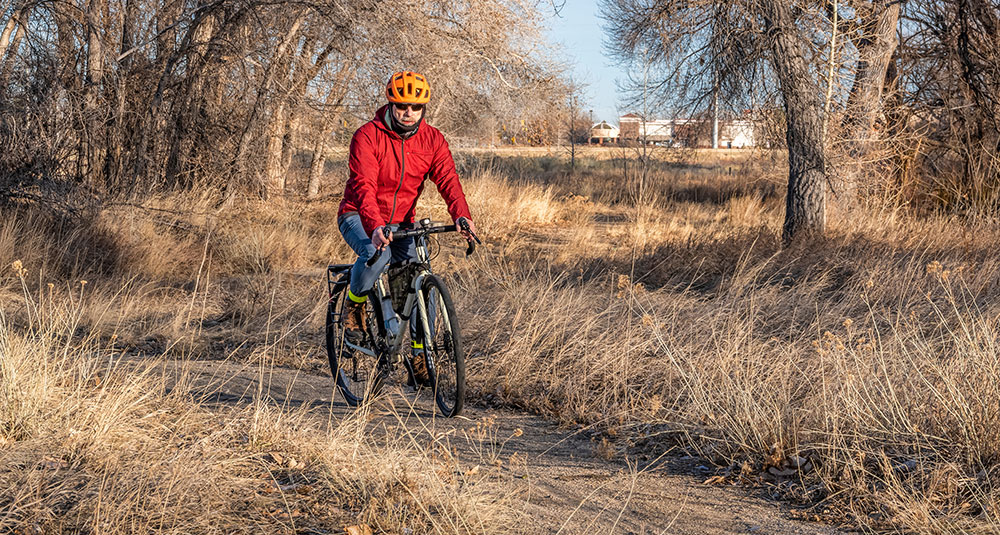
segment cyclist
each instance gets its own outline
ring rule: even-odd
[[[414,239],[393,240],[392,233],[386,231],[388,225],[399,225],[405,228],[413,223],[416,202],[424,187],[424,180],[430,178],[446,202],[449,213],[457,225],[466,222],[474,234],[475,229],[448,144],[437,129],[424,122],[425,105],[430,101],[431,88],[425,76],[410,70],[392,74],[385,88],[388,103],[379,109],[372,120],[360,127],[353,135],[349,155],[349,177],[338,215],[338,227],[345,240],[358,257],[352,269],[348,294],[349,303],[345,319],[345,336],[356,343],[361,339],[365,324],[364,304],[369,291],[390,260],[400,262],[415,258]],[[418,383],[427,384],[429,380],[423,348],[418,342],[419,319],[412,317],[411,330],[414,376]],[[374,255],[380,255],[371,267],[366,262]],[[461,231],[466,238],[470,238],[469,232]]]

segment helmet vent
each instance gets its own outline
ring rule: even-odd
[[[390,102],[397,103],[427,104],[430,93],[430,89],[427,77],[411,71],[395,72],[390,78],[390,82],[386,88],[386,97]]]

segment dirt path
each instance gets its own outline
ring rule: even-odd
[[[537,533],[694,534],[763,533],[784,534],[832,534],[841,532],[830,527],[791,520],[781,505],[755,496],[753,491],[702,485],[707,474],[692,459],[677,457],[664,458],[654,467],[641,468],[622,459],[604,460],[601,447],[581,433],[558,428],[544,419],[515,412],[468,407],[462,417],[451,419],[436,418],[429,396],[403,392],[399,387],[390,387],[373,411],[371,429],[397,435],[404,430],[429,440],[431,436],[445,440],[468,470],[499,459],[505,465],[500,471],[524,500],[520,506]],[[225,403],[247,402],[260,394],[290,408],[308,407],[319,417],[336,421],[354,414],[338,395],[331,405],[331,378],[278,367],[264,371],[250,365],[216,361],[174,363],[190,371],[197,391],[203,392],[208,402]]]

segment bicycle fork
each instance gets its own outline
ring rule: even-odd
[[[434,354],[438,349],[435,345],[434,339],[435,335],[433,331],[428,310],[430,306],[435,306],[435,314],[441,314],[442,326],[446,329],[450,325],[447,309],[440,303],[436,304],[426,302],[423,292],[418,290],[416,293],[416,302],[424,337],[427,342],[424,347],[424,352],[428,368],[433,371],[436,370],[434,363]],[[421,288],[425,275],[420,275],[415,284],[416,288]],[[427,297],[432,298],[429,294]]]

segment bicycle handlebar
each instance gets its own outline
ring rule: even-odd
[[[457,227],[454,225],[449,225],[398,230],[392,233],[394,239],[404,239],[410,237],[414,237],[423,234],[431,234],[457,231]]]
[[[415,236],[458,231],[458,225],[453,224],[430,227],[422,227],[392,231],[387,226],[383,227],[383,234],[387,239],[392,234],[394,239],[403,239]],[[474,240],[468,238],[468,247],[466,251],[466,256],[473,254],[476,248],[476,243],[482,244],[480,239],[471,230],[467,222],[463,220],[460,221],[462,229],[470,233]],[[369,258],[366,264],[369,268],[377,262],[380,255],[378,249],[375,255]]]

